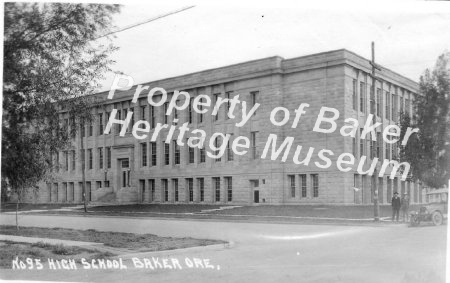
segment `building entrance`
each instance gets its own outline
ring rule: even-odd
[[[130,172],[129,159],[127,158],[125,159],[121,159],[119,160],[120,174],[120,187],[124,188],[130,186]]]
[[[259,203],[259,180],[250,180],[250,185],[252,193],[253,192],[252,196],[253,198],[253,202],[255,203]]]

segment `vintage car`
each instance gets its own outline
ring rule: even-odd
[[[418,226],[422,222],[431,222],[435,225],[441,225],[447,217],[448,205],[448,189],[439,189],[433,190],[427,193],[427,199],[428,203],[420,207],[419,211],[415,211],[411,213],[410,222],[411,226]]]

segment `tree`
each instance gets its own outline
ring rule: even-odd
[[[450,103],[450,51],[439,57],[433,71],[426,70],[420,80],[419,94],[414,104],[415,114],[412,120],[408,114],[402,113],[400,122],[401,130],[400,142],[405,134],[407,127],[414,127],[419,129],[418,133],[412,135],[407,144],[403,147],[399,142],[401,160],[409,162],[411,166],[411,176],[413,180],[419,180],[423,182],[428,186],[435,188],[439,188],[447,184],[450,178],[450,115],[449,111]]]
[[[121,10],[117,5],[56,3],[47,4],[31,3],[5,3],[4,59],[2,141],[2,177],[16,194],[19,203],[24,188],[28,188],[49,177],[53,167],[52,154],[72,145],[74,133],[80,129],[81,122],[92,119],[90,110],[93,102],[88,96],[96,91],[105,72],[110,71],[110,66],[113,62],[108,56],[117,49],[113,44],[110,37],[99,38],[111,31],[113,15]],[[61,120],[61,110],[70,114],[70,124]]]

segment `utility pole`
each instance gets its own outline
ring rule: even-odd
[[[377,123],[376,122],[376,104],[375,100],[377,96],[376,95],[376,69],[381,70],[376,64],[375,61],[375,44],[373,41],[371,44],[371,48],[372,58],[370,63],[372,67],[372,71],[371,75],[372,79],[372,93],[374,97],[374,103],[372,109],[371,108],[373,115],[373,124]],[[378,180],[377,168],[375,167],[374,173],[372,179],[373,177],[373,182],[371,182],[374,186],[375,187],[373,192],[374,208],[374,221],[378,221],[380,220],[379,215],[379,208],[378,189],[378,185],[377,178]],[[375,156],[376,149],[376,145],[372,150],[372,152],[373,150],[372,155]],[[377,143],[379,142],[378,140]]]

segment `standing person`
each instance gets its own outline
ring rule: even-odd
[[[402,197],[401,202],[401,208],[403,216],[403,222],[408,222],[409,206],[409,202],[410,202],[408,194],[405,192]]]
[[[392,208],[392,220],[393,222],[396,215],[396,220],[398,223],[399,219],[399,212],[401,205],[401,200],[399,196],[398,197],[398,192],[395,192],[393,197],[392,198],[391,202]]]

